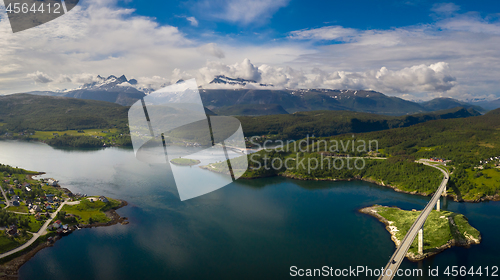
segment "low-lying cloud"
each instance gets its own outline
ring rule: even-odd
[[[264,64],[259,66],[254,65],[247,58],[241,63],[230,65],[226,65],[219,62],[210,62],[204,67],[198,70],[200,80],[206,84],[210,82],[216,74],[256,81],[265,84],[272,84],[276,88],[318,88],[341,89],[370,89],[392,94],[397,94],[413,92],[445,92],[450,90],[457,84],[456,79],[446,62],[440,62],[428,65],[423,64],[399,69],[390,69],[386,67],[360,72],[335,71],[329,72],[316,68],[310,71],[297,70],[290,67],[277,67]],[[220,85],[205,85],[214,89]]]

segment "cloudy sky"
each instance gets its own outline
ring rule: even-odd
[[[38,90],[59,90],[78,87],[83,83],[91,81],[97,76],[122,75],[137,79],[141,87],[154,87],[193,77],[197,79],[198,84],[206,86],[216,74],[250,79],[284,88],[372,89],[390,95],[412,100],[425,100],[441,96],[451,97],[463,100],[500,98],[500,3],[495,0],[442,2],[427,0],[390,1],[354,0],[350,1],[248,0],[149,1],[81,0],[78,6],[65,15],[44,25],[13,34],[4,7],[0,5],[0,94],[5,94]]]

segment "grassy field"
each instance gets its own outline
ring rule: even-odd
[[[22,215],[28,217],[30,221],[29,224],[29,231],[32,232],[38,232],[43,225],[43,224],[45,221],[46,220],[37,221],[34,216],[35,215]]]
[[[420,147],[418,151],[419,152],[426,152],[433,151],[437,148],[439,148],[439,146],[433,146],[431,147]]]
[[[45,185],[41,187],[45,192],[47,194],[53,194],[58,197],[62,197],[66,198],[68,197],[62,190],[62,189],[54,187],[55,186],[49,186]]]
[[[9,238],[11,237],[6,236],[4,231],[0,231],[0,253],[3,253],[18,247],[27,242],[32,236],[32,234],[26,233],[25,235],[14,238]]]
[[[35,138],[39,140],[45,140],[53,138],[55,133],[56,133],[60,136],[64,135],[65,134],[71,136],[100,136],[105,137],[109,135],[107,134],[113,134],[117,132],[117,129],[86,129],[85,128],[84,133],[79,133],[78,130],[55,131],[36,131],[34,135],[32,135],[32,138]],[[102,131],[107,131],[105,132]]]
[[[16,212],[26,213],[29,213],[28,207],[25,205],[22,205],[18,206],[10,206],[7,208],[5,208],[9,211]]]
[[[496,168],[491,168],[493,169],[474,170],[476,171],[467,170],[467,172],[469,176],[469,180],[477,184],[478,185],[486,185],[486,186],[491,188],[495,188],[495,189],[500,187],[500,169]]]
[[[474,238],[479,239],[480,234],[478,230],[470,226],[465,216],[453,212],[445,211],[438,212],[433,210],[428,217],[424,226],[424,252],[428,251],[432,251],[445,244],[451,239],[460,240],[465,240],[466,238],[464,234],[465,232],[473,236]],[[377,213],[388,220],[393,222],[391,225],[396,227],[400,231],[396,232],[396,237],[400,240],[402,240],[411,226],[419,215],[421,211],[405,211],[400,209],[389,207],[377,206]],[[418,239],[416,238],[408,251],[416,254],[418,251]],[[455,226],[448,220],[452,218],[455,222]]]
[[[91,217],[93,222],[108,222],[110,219],[106,216],[104,212],[120,205],[119,201],[108,198],[109,202],[107,203],[98,200],[93,202],[89,201],[86,197],[80,201],[80,204],[74,205],[67,205],[63,206],[62,211],[64,211],[68,214],[73,214],[79,217],[78,222],[86,224],[89,223],[89,220]]]
[[[198,160],[182,158],[177,158],[170,160],[170,162],[177,165],[188,166],[196,165],[200,163],[200,161]]]

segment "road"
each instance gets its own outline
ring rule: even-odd
[[[427,163],[428,162],[419,161],[419,162],[437,169],[441,171],[444,175],[443,181],[442,181],[440,186],[424,209],[420,214],[412,226],[407,233],[400,245],[390,259],[384,270],[384,273],[377,279],[382,280],[392,280],[395,274],[406,255],[408,250],[413,242],[419,231],[423,226],[428,216],[431,212],[435,206],[440,197],[444,191],[448,182],[449,175],[446,170],[443,169],[438,166]]]
[[[74,205],[80,203],[80,201],[68,202],[66,201],[62,203],[61,204],[55,212],[51,214],[51,218],[48,219],[40,229],[37,233],[33,233],[33,237],[21,246],[14,249],[1,254],[0,255],[0,259],[20,251],[23,250],[28,247],[35,242],[38,238],[39,237],[44,235],[47,234],[47,228],[53,219],[62,208],[65,205]]]
[[[6,205],[5,206],[4,208],[7,208],[8,207],[10,203],[2,187],[0,185],[0,190],[5,200]]]

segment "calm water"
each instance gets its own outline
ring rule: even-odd
[[[358,209],[372,204],[393,205],[406,209],[421,208],[428,202],[426,198],[402,194],[365,182],[319,182],[297,181],[281,178],[272,178],[239,181],[202,197],[181,202],[169,178],[166,165],[150,165],[136,161],[132,149],[112,148],[97,150],[54,149],[44,144],[8,141],[0,141],[0,162],[33,170],[47,172],[44,176],[59,179],[61,186],[90,195],[103,195],[127,200],[130,205],[118,211],[120,215],[129,217],[131,224],[80,230],[58,241],[54,247],[43,250],[20,269],[20,279],[279,279],[290,278],[290,265],[302,268],[320,268],[325,265],[340,269],[360,265],[374,269],[384,266],[395,248],[385,227],[374,218],[357,213]],[[450,265],[481,266],[500,265],[500,240],[498,236],[500,228],[500,203],[471,204],[448,202],[443,207],[467,215],[471,224],[482,232],[483,243],[469,248],[453,248],[419,264],[404,261],[401,268],[423,268],[426,274],[428,266],[443,268]],[[217,181],[219,175],[194,167],[175,167],[202,183]],[[454,279],[443,277],[423,277],[419,279]]]

